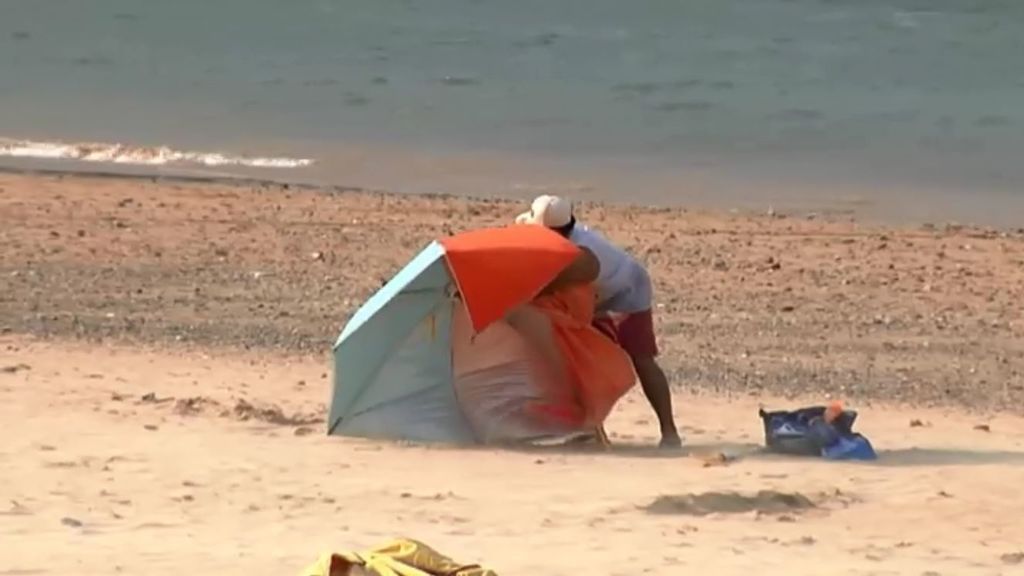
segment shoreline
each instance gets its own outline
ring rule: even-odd
[[[433,148],[426,151],[379,144],[339,144],[322,150],[307,144],[291,151],[311,159],[312,165],[297,167],[210,166],[173,163],[154,165],[47,158],[0,158],[0,174],[33,174],[187,182],[244,186],[263,185],[341,192],[357,191],[479,200],[525,201],[540,193],[568,195],[579,201],[642,208],[694,209],[706,212],[751,215],[781,213],[796,217],[850,219],[866,224],[888,227],[951,225],[1008,231],[1024,229],[1013,215],[1024,211],[1024,198],[1005,186],[968,188],[951,183],[928,185],[922,180],[872,180],[869,171],[836,170],[819,166],[811,159],[783,165],[753,160],[733,164],[707,163],[696,158],[678,165],[638,158],[590,158],[530,156],[509,153]],[[286,150],[280,143],[269,149]],[[219,156],[231,153],[215,152],[207,155]]]

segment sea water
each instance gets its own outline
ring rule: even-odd
[[[303,0],[0,0],[0,163],[17,166],[33,160],[49,165],[169,167],[231,175],[252,173],[287,180],[436,192],[522,194],[551,189],[597,198],[673,204],[695,201],[763,205],[859,202],[905,216],[958,215],[1012,225],[1024,212],[1024,156],[1024,1],[1001,0]]]

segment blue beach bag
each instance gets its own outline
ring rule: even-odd
[[[870,460],[878,458],[869,440],[852,429],[858,413],[852,410],[844,410],[830,423],[824,420],[826,406],[814,406],[790,411],[766,411],[760,408],[759,413],[763,423],[766,447],[770,451],[785,454],[823,457],[827,459],[840,460]]]

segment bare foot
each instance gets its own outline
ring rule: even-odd
[[[682,442],[680,437],[677,432],[663,434],[661,441],[659,443],[659,448],[664,449],[669,449],[673,450],[682,448]]]

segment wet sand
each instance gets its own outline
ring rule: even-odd
[[[455,449],[324,437],[322,425],[330,378],[329,347],[351,311],[433,237],[472,227],[509,221],[522,207],[502,201],[244,185],[3,174],[0,188],[0,420],[14,431],[0,447],[4,498],[0,503],[0,539],[5,542],[0,574],[175,572],[196,567],[225,574],[294,573],[325,550],[368,546],[400,534],[422,540],[461,560],[484,563],[504,574],[630,574],[712,569],[716,574],[1013,574],[1024,561],[1018,487],[1024,479],[1024,325],[1019,304],[1024,291],[1024,238],[1017,232],[955,227],[879,227],[839,219],[737,214],[585,204],[579,213],[647,262],[658,285],[658,329],[687,451],[676,454],[657,453],[654,417],[636,389],[618,406],[607,426],[615,447],[610,453]],[[784,407],[817,402],[840,397],[860,411],[857,428],[871,437],[883,458],[870,465],[763,456],[757,406]]]

